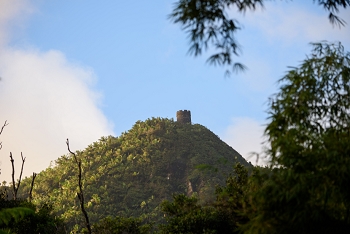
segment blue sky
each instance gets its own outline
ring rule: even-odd
[[[24,175],[42,170],[58,157],[66,153],[65,138],[70,138],[72,149],[82,149],[106,134],[119,136],[121,132],[129,130],[136,121],[154,117],[176,118],[176,110],[186,109],[191,110],[193,122],[206,126],[245,157],[252,151],[260,152],[267,107],[268,96],[277,91],[276,81],[284,75],[289,66],[297,66],[310,51],[309,42],[340,40],[348,51],[350,47],[350,26],[340,29],[331,25],[324,10],[311,1],[273,1],[265,5],[265,9],[241,15],[233,9],[228,13],[241,22],[242,30],[237,32],[237,39],[242,48],[242,56],[235,58],[249,68],[245,73],[224,77],[225,68],[209,66],[205,62],[210,52],[196,58],[187,55],[188,41],[180,26],[173,23],[166,18],[171,12],[173,1],[155,0],[150,4],[145,1],[93,1],[89,0],[63,1],[19,0],[0,0],[0,106],[0,124],[6,120],[10,123],[0,137],[3,145],[0,155],[2,174],[0,180],[10,180],[9,152],[13,153],[19,171],[20,151],[27,157]],[[338,13],[350,24],[349,10]]]

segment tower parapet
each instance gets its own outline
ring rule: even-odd
[[[182,123],[182,124],[189,123],[191,124],[191,112],[188,110],[179,110],[179,112],[178,110],[176,114],[177,120],[177,122]]]

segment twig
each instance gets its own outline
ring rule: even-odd
[[[5,122],[2,127],[0,131],[0,136],[2,134],[4,127],[8,125],[9,123],[8,124],[6,119]]]
[[[31,188],[29,194],[29,200],[31,203],[32,197],[32,192],[34,184],[34,181],[37,175],[37,174],[33,172],[33,175],[31,184]]]
[[[5,122],[2,127],[0,131],[0,135],[1,135],[6,125],[7,127],[8,124],[6,119]],[[0,142],[0,151],[2,148],[2,142]]]
[[[21,182],[21,178],[23,173],[23,169],[25,161],[25,159],[27,158],[23,157],[22,151],[21,153],[22,163],[20,175],[17,187],[16,194],[18,190]]]
[[[79,172],[78,177],[78,183],[80,192],[77,193],[78,198],[79,198],[81,209],[84,215],[87,229],[90,234],[92,233],[90,224],[88,215],[85,209],[84,204],[84,196],[82,186],[82,174],[81,165],[81,161],[78,161],[78,160],[75,153],[70,150],[69,141],[69,139],[68,138],[66,142],[68,149],[68,150],[73,156],[78,167]]]

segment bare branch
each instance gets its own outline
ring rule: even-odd
[[[18,190],[20,186],[22,176],[23,172],[23,171],[25,160],[27,158],[23,157],[22,151],[21,153],[22,163],[20,175],[16,190],[16,196],[18,191]]]
[[[13,195],[13,199],[16,200],[16,191],[15,193],[16,189],[15,178],[14,179],[15,171],[14,164],[14,160],[12,156],[12,154],[10,151],[10,159],[12,166],[12,178],[13,192],[12,191]]]
[[[5,122],[2,127],[0,131],[0,135],[1,135],[5,127],[5,125],[6,127],[9,123],[8,124],[6,119]],[[0,142],[0,151],[2,148],[2,142]]]
[[[3,130],[5,127],[5,125],[6,127],[9,123],[8,124],[6,119],[5,122],[0,131],[0,136],[2,134]]]
[[[34,184],[34,181],[37,175],[37,174],[33,172],[33,175],[31,184],[31,188],[29,194],[29,201],[33,200],[32,199],[32,192]]]
[[[21,153],[22,163],[20,175],[19,180],[17,185],[16,187],[15,178],[15,171],[14,160],[12,156],[12,154],[10,151],[10,159],[12,166],[12,175],[13,191],[13,200],[15,200],[17,199],[17,195],[18,191],[21,181],[21,179],[23,172],[23,171],[25,160],[27,158],[23,157],[22,151]]]
[[[88,215],[85,209],[84,204],[84,195],[82,187],[82,176],[81,161],[78,161],[78,160],[75,153],[70,150],[69,141],[69,139],[67,139],[66,142],[68,149],[68,150],[73,156],[78,167],[79,172],[78,175],[78,181],[79,191],[77,194],[77,196],[80,202],[81,209],[85,218],[86,226],[90,234],[92,233]]]
[[[74,158],[76,163],[78,164],[78,161],[75,153],[70,150],[69,141],[68,137],[66,141],[66,142],[68,149],[69,153],[71,153],[72,154]]]

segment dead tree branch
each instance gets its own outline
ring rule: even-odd
[[[32,197],[32,192],[34,184],[34,181],[37,175],[37,174],[33,172],[33,175],[31,184],[31,188],[29,194],[29,200],[31,203]]]
[[[20,185],[23,172],[23,169],[25,161],[25,159],[27,158],[23,157],[22,151],[21,154],[22,163],[20,175],[17,187],[17,189],[16,194],[18,190],[18,189]]]
[[[85,219],[86,226],[88,230],[89,234],[91,234],[92,233],[88,215],[85,209],[84,204],[84,195],[82,187],[82,176],[81,161],[77,159],[76,154],[70,150],[69,141],[69,139],[68,138],[66,142],[68,149],[68,150],[73,156],[76,163],[78,167],[79,172],[78,175],[78,181],[79,191],[77,194],[78,198],[80,202],[81,209],[84,215]]]
[[[6,127],[9,123],[8,124],[6,119],[5,122],[2,127],[0,131],[0,136],[2,134],[3,130],[5,127],[5,125]]]
[[[15,193],[16,189],[15,178],[14,179],[15,173],[14,160],[12,156],[12,154],[10,151],[10,159],[12,166],[12,178],[13,192],[13,196],[15,201],[16,199]]]
[[[20,175],[19,180],[17,186],[16,185],[15,180],[14,176],[15,178],[15,171],[14,160],[12,156],[12,154],[10,151],[10,159],[12,166],[12,174],[13,190],[13,200],[16,200],[17,198],[17,193],[20,186],[22,174],[23,174],[23,171],[25,160],[27,158],[23,157],[22,151],[21,153],[22,163]]]
[[[8,124],[6,119],[5,122],[2,127],[0,131],[0,135],[1,135],[6,125],[7,127]],[[0,142],[0,151],[2,148],[2,142]]]

